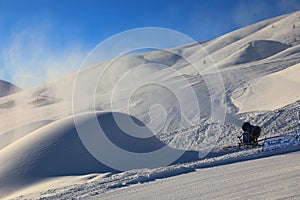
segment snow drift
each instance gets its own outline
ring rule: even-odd
[[[88,113],[80,115],[80,120],[75,125],[73,116],[52,123],[39,129],[20,139],[16,142],[8,146],[0,151],[0,197],[5,195],[21,187],[28,186],[33,183],[46,178],[52,177],[89,174],[93,173],[116,172],[116,170],[109,167],[100,162],[91,155],[81,141],[75,126],[86,126],[95,114]],[[155,151],[166,145],[155,136],[144,138],[139,138],[128,135],[114,122],[114,117],[123,117],[127,114],[106,112],[98,112],[96,116],[102,128],[113,143],[126,151],[141,153]],[[179,159],[173,163],[185,162],[197,159],[198,154],[195,152],[187,152]],[[145,126],[142,122],[132,116],[130,116],[139,126]],[[105,154],[110,154],[110,152],[105,152]],[[86,134],[92,134],[87,132]]]
[[[235,53],[229,57],[228,58],[227,60],[231,60],[231,62],[228,62],[227,65],[232,65],[239,64],[256,61],[264,59],[274,55],[292,46],[277,41],[263,40],[254,40],[242,47]]]

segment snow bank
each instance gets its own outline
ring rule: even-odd
[[[97,160],[90,154],[81,141],[74,123],[73,117],[69,117],[52,123],[37,130],[6,147],[0,151],[0,197],[10,193],[10,192],[46,178],[53,177],[62,176],[81,175],[93,173],[115,172],[117,171],[103,164]],[[128,135],[120,129],[114,120],[114,117],[122,117],[126,114],[118,113],[104,112],[97,113],[98,120],[110,140],[120,148],[132,152],[138,152],[138,153],[155,151],[165,145],[154,136],[145,138],[137,138]],[[197,159],[198,154],[194,152],[186,152],[177,162],[186,162]],[[78,123],[75,124],[78,126],[86,126],[94,115],[92,114],[82,114]],[[142,122],[131,116],[139,125],[143,125]],[[105,152],[109,156],[111,152]]]

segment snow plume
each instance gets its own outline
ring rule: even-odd
[[[258,21],[257,16],[263,16],[267,9],[266,8],[270,5],[265,1],[253,0],[252,3],[251,7],[249,7],[250,5],[246,2],[248,1],[241,1],[239,2],[237,7],[234,12],[233,15],[235,21],[238,25],[243,26],[248,25],[256,21]]]
[[[235,115],[228,113],[226,113],[226,117],[225,122],[230,123],[228,124],[232,124],[240,128],[242,128],[242,126],[244,122],[243,122]]]
[[[5,67],[6,75],[12,82],[23,88],[28,88],[47,81],[49,80],[56,79],[67,73],[74,71],[79,68],[81,63],[84,58],[86,52],[82,46],[74,44],[70,45],[66,45],[66,47],[58,47],[63,44],[57,44],[50,41],[49,34],[47,33],[51,31],[50,25],[46,23],[42,23],[42,25],[34,25],[19,29],[13,32],[10,37],[7,48],[2,49],[1,55]]]
[[[232,114],[227,111],[226,107],[220,105],[220,103],[214,104],[214,109],[215,109],[213,113],[212,118],[216,120],[223,121],[227,124],[230,124],[235,126],[241,128],[244,122],[239,119],[235,114]]]
[[[253,0],[252,2],[251,0],[251,5],[246,1],[239,1],[237,8],[235,9],[233,13],[233,17],[237,25],[242,26],[240,27],[245,26],[261,20],[264,18],[271,16],[274,16],[274,12],[280,13],[283,14],[285,13],[298,11],[300,8],[300,2],[297,0],[284,0],[273,2],[275,1],[267,1]],[[274,6],[269,5],[274,3]],[[274,7],[271,10],[270,7]],[[258,16],[262,16],[259,19]]]
[[[286,11],[290,12],[291,11],[296,11],[300,9],[300,2],[297,0],[282,0],[278,3],[277,7],[281,10],[286,12]]]

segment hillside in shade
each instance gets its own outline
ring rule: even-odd
[[[22,90],[18,87],[6,81],[0,80],[0,97],[3,97],[8,95],[13,94],[20,91]]]

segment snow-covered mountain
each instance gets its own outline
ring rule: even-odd
[[[95,91],[87,80],[97,80],[99,76],[99,69],[105,67],[109,61],[92,66],[79,73],[86,81],[84,93],[80,94],[83,100],[79,112],[91,112],[96,110],[100,119],[106,111],[116,111],[129,114],[137,118],[161,139],[150,144],[160,146],[160,141],[167,142],[175,149],[193,150],[190,155],[201,149],[201,144],[209,138],[215,142],[214,150],[225,144],[232,144],[236,142],[236,137],[240,132],[240,128],[228,123],[235,120],[250,121],[263,127],[262,137],[280,132],[292,130],[298,126],[300,81],[298,77],[300,68],[300,12],[296,12],[270,19],[232,32],[211,41],[172,48],[167,51],[163,50],[134,55],[125,56],[113,61],[108,69],[104,71]],[[73,73],[55,81],[50,82],[7,96],[0,94],[0,120],[5,123],[0,123],[0,198],[16,197],[20,195],[34,193],[35,197],[45,196],[63,198],[73,197],[68,191],[80,189],[91,180],[98,181],[98,186],[93,185],[93,194],[88,187],[85,191],[75,193],[81,197],[87,197],[98,194],[94,187],[98,187],[100,193],[108,191],[112,188],[121,187],[124,182],[131,181],[135,183],[152,180],[151,175],[158,178],[184,173],[198,167],[191,164],[173,166],[152,171],[133,171],[118,173],[97,162],[81,143],[72,118],[74,106],[74,83],[77,74]],[[220,107],[225,108],[228,114],[226,123],[214,125],[214,136],[209,132],[212,97]],[[208,88],[205,81],[209,79],[214,86],[214,76],[211,72],[212,62],[219,70],[224,88],[213,87],[213,93]],[[191,63],[202,68],[201,74],[193,69]],[[162,87],[156,84],[145,84],[150,82],[164,84],[170,88]],[[114,127],[115,122],[107,120],[106,123]],[[204,47],[210,56],[201,53]],[[236,154],[235,160],[242,155]],[[193,155],[189,161],[195,161]],[[79,188],[71,184],[80,184]],[[125,148],[133,148],[130,144]],[[179,109],[184,107],[184,113]],[[189,59],[190,64],[183,57]],[[61,191],[58,187],[64,187]]]
[[[8,95],[13,94],[20,91],[22,90],[18,87],[6,81],[0,80],[0,98]]]

